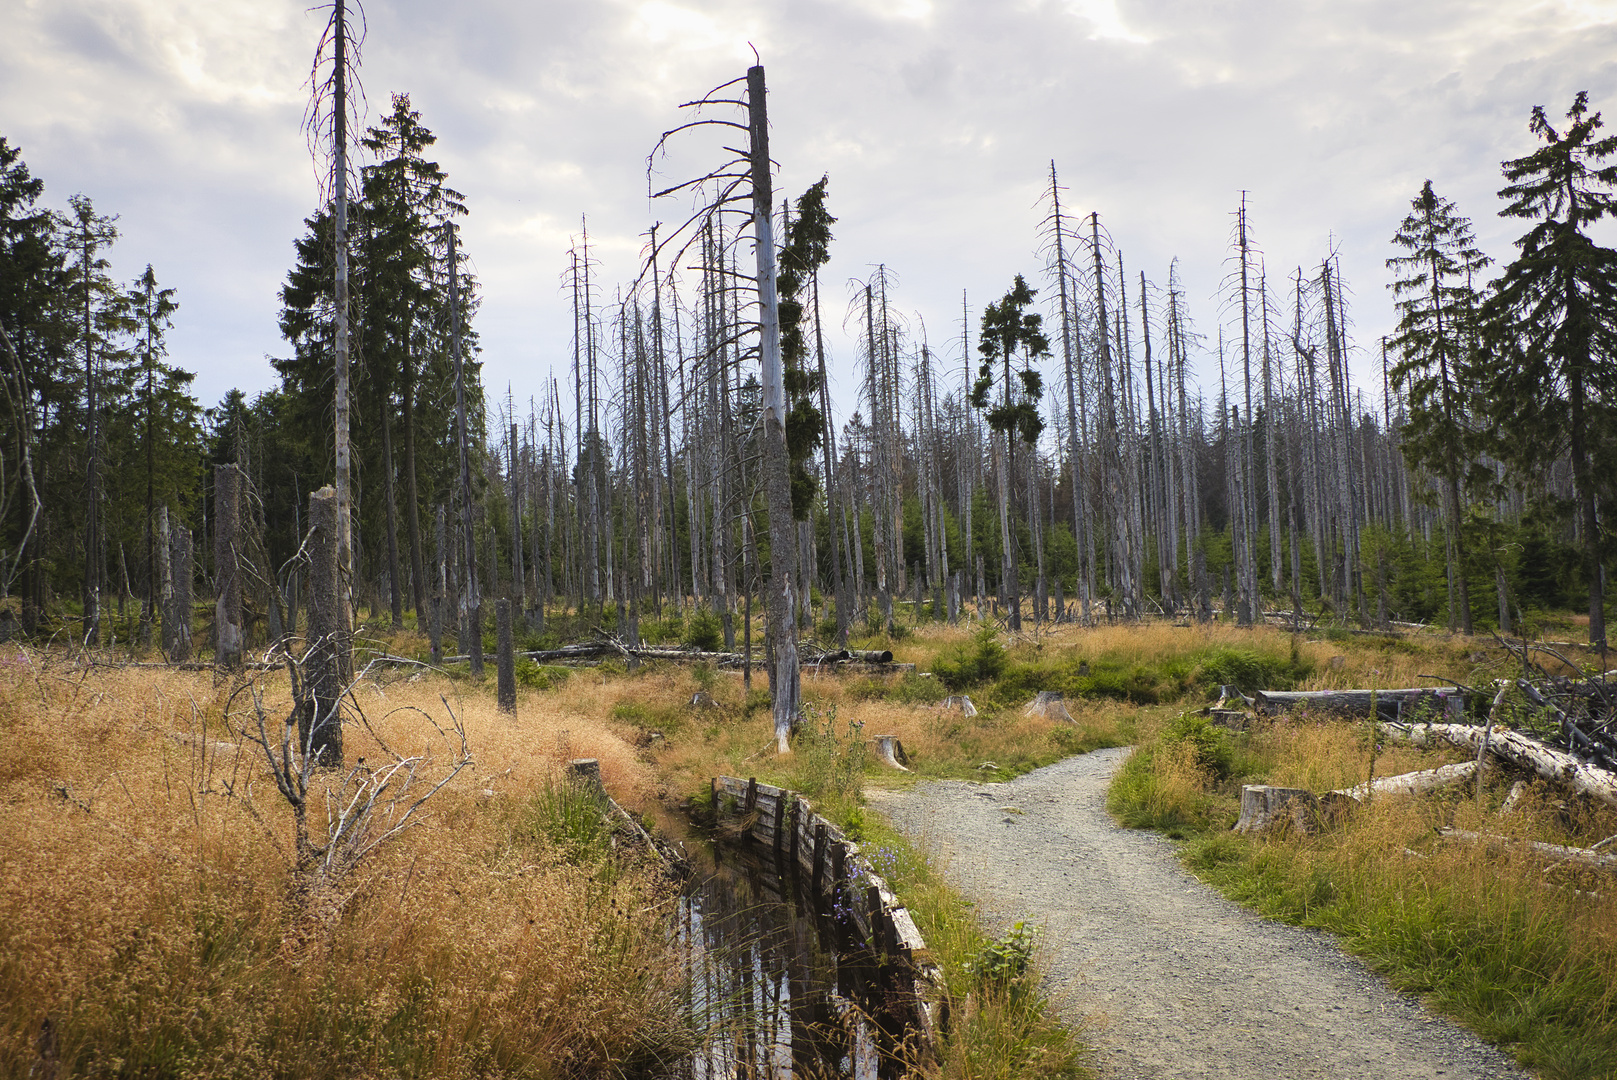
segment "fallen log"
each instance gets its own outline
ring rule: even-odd
[[[891,664],[893,660],[893,653],[889,650],[847,650],[847,658],[873,664]]]
[[[1416,795],[1467,780],[1477,772],[1477,762],[1469,761],[1379,779],[1342,789],[1337,789],[1329,794],[1346,796],[1360,802],[1373,795]]]
[[[1589,868],[1607,871],[1617,871],[1617,854],[1602,854],[1592,850],[1469,831],[1444,826],[1437,829],[1437,833],[1441,838],[1476,843],[1490,843],[1524,847],[1539,855],[1559,861],[1572,863]]]
[[[1253,708],[1261,715],[1276,715],[1304,706],[1314,710],[1342,715],[1367,718],[1371,715],[1372,701],[1379,720],[1393,722],[1423,706],[1434,708],[1442,714],[1455,719],[1464,715],[1466,698],[1463,692],[1422,687],[1378,690],[1258,691],[1253,697]]]
[[[1455,724],[1393,724],[1386,727],[1388,733],[1418,745],[1429,745],[1434,741],[1441,740],[1475,753],[1483,750],[1532,771],[1544,779],[1565,784],[1610,806],[1617,807],[1617,773],[1581,761],[1569,753],[1549,746],[1518,731],[1496,728],[1490,732],[1481,727]]]

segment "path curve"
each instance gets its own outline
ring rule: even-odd
[[[1354,1080],[1528,1077],[1500,1052],[1392,988],[1362,962],[1343,953],[1329,934],[1271,922],[1222,898],[1179,866],[1173,844],[1155,834],[1119,828],[1104,810],[1107,786],[1129,751],[1113,749],[1073,757],[1007,783],[927,782],[909,791],[867,791],[867,796],[898,828],[942,860],[946,877],[979,905],[994,928],[1022,918],[1042,927],[1051,990],[1067,1015],[1092,1022],[1085,1036],[1096,1045],[1098,1070],[1105,1078],[1231,1078],[1350,1077]]]

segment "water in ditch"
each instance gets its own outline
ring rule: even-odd
[[[693,1080],[846,1078],[876,1080],[900,1075],[901,1048],[908,1033],[902,999],[884,977],[891,971],[847,931],[852,920],[818,912],[791,875],[778,875],[770,866],[734,848],[711,847],[682,899],[678,929],[681,961],[687,964],[694,1017],[709,1035],[684,1074]]]

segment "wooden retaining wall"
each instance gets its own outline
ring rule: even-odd
[[[943,973],[930,959],[924,941],[911,916],[861,850],[841,829],[813,811],[811,804],[798,793],[749,779],[721,776],[711,781],[715,817],[743,823],[742,840],[757,854],[767,853],[781,873],[793,872],[801,888],[813,898],[821,911],[843,916],[860,939],[881,958],[897,965],[895,985],[913,1000],[916,1025],[929,1046],[936,1046],[945,1017],[938,989],[943,986]]]

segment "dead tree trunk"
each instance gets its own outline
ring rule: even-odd
[[[172,663],[182,663],[190,658],[192,646],[192,590],[194,577],[193,544],[190,529],[183,526],[173,529],[170,548],[172,583],[169,608],[165,614],[164,625],[165,652]]]
[[[237,667],[241,664],[244,645],[242,550],[242,506],[246,479],[238,465],[216,465],[214,481],[214,556],[216,591],[215,620],[215,661],[224,667]]]
[[[340,505],[334,488],[328,485],[310,495],[310,518],[312,533],[310,548],[310,597],[308,627],[308,647],[304,657],[305,700],[299,714],[299,738],[301,751],[327,767],[341,766],[343,753],[340,713],[341,697],[350,675],[346,629],[346,602],[340,590]]]
[[[791,507],[788,453],[785,432],[786,409],[783,362],[781,357],[772,226],[772,180],[770,168],[764,67],[756,65],[748,70],[748,94],[757,286],[761,329],[764,475],[771,545],[771,584],[769,600],[769,635],[772,655],[771,692],[778,751],[788,750],[788,737],[801,710],[801,693],[791,579],[796,560],[796,530]]]
[[[451,346],[455,381],[456,415],[456,437],[458,453],[461,527],[465,572],[459,615],[466,634],[472,674],[478,678],[483,674],[482,613],[477,575],[470,468],[470,452],[465,387],[465,377],[460,336],[456,234],[451,221],[448,225],[448,268],[450,291]]]

